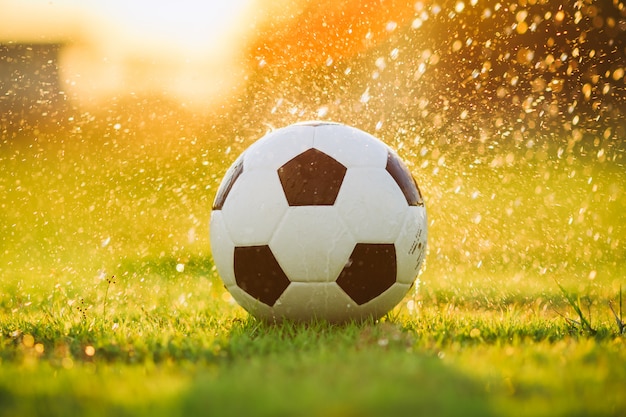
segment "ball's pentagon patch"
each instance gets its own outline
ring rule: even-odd
[[[411,174],[408,168],[400,158],[392,152],[388,152],[388,155],[386,169],[396,182],[407,199],[407,203],[411,206],[423,206],[424,204],[422,196],[415,180]]]
[[[278,172],[289,206],[333,205],[339,192],[347,168],[333,158],[315,148],[311,148],[292,159],[279,168]]]
[[[346,265],[335,282],[359,305],[364,304],[380,295],[395,283],[397,271],[395,246],[392,244],[376,244],[358,243],[355,247]]]
[[[273,254],[269,246],[265,245],[253,246],[235,247],[234,252],[234,272],[237,285],[243,290],[251,296],[269,306],[273,306],[284,291],[289,286],[290,281],[283,271]]]

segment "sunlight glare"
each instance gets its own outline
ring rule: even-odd
[[[184,0],[176,2],[139,0],[115,0],[107,2],[86,1],[81,4],[84,13],[94,24],[89,28],[88,43],[72,45],[65,53],[66,61],[63,69],[65,81],[79,100],[97,103],[99,97],[154,92],[180,100],[186,104],[202,108],[216,103],[241,85],[245,70],[241,64],[247,40],[252,0],[207,1],[203,2]]]
[[[218,50],[227,46],[226,37],[236,33],[239,26],[238,22],[251,0],[235,0],[223,1],[215,0],[204,2],[186,0],[175,2],[157,2],[146,0],[115,0],[107,2],[95,2],[91,5],[96,11],[100,10],[107,16],[110,24],[119,28],[118,37],[150,49],[159,49],[166,46],[188,54],[196,54],[208,50]]]
[[[156,92],[172,95],[195,107],[202,107],[218,102],[240,85],[244,70],[239,62],[245,46],[246,18],[252,0],[240,0],[196,2],[191,0],[165,2],[115,0],[101,3],[92,3],[93,11],[102,18],[105,29],[99,39],[102,55],[111,67],[109,83],[115,87],[136,92]]]

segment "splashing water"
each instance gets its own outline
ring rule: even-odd
[[[614,271],[622,268],[626,222],[624,153],[626,149],[626,4],[621,1],[552,3],[540,0],[520,0],[516,3],[472,1],[398,2],[397,14],[375,10],[349,33],[350,15],[333,8],[325,18],[311,12],[298,14],[300,21],[277,19],[273,26],[259,27],[249,48],[243,51],[247,64],[243,88],[222,99],[223,104],[205,111],[179,102],[160,91],[119,95],[93,108],[77,104],[46,83],[31,104],[3,99],[0,120],[0,270],[14,293],[27,293],[32,286],[90,279],[102,271],[139,277],[155,272],[173,278],[194,273],[194,262],[211,257],[206,230],[212,198],[226,167],[266,130],[306,119],[323,118],[352,125],[373,133],[401,152],[423,189],[431,223],[428,269],[422,281],[440,285],[502,280],[523,286],[550,275],[615,286]],[[304,38],[269,37],[268,31],[318,25],[333,46],[325,48]],[[8,97],[26,95],[25,77],[7,64],[8,48],[3,46],[2,68],[12,68],[0,84]],[[35,63],[32,49],[21,54]],[[285,52],[300,59],[285,59]]]

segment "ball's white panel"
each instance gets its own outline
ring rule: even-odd
[[[334,281],[345,265],[356,243],[336,209],[332,206],[301,206],[289,208],[282,221],[278,226],[269,244],[275,257],[285,273],[292,282],[323,282]]]
[[[408,208],[407,201],[399,187],[388,172],[383,168],[349,168],[347,172],[335,204],[343,219],[358,242],[363,243],[393,243],[396,239]]]
[[[211,249],[214,262],[218,270],[219,275],[226,286],[235,285],[234,268],[233,270],[234,260],[234,245],[226,228],[221,210],[216,210],[211,213],[210,226],[210,235]]]
[[[275,171],[289,160],[313,146],[313,139],[316,127],[304,125],[293,125],[275,131],[268,134],[256,142],[245,152],[244,159],[244,170],[249,171],[263,169],[271,170]]]
[[[423,206],[410,206],[399,235],[395,243],[398,270],[397,273],[397,281],[401,283],[409,284],[413,282],[418,274],[426,254],[427,236],[427,222],[426,211]]]
[[[273,309],[265,304],[255,299],[236,285],[227,286],[227,289],[238,304],[251,314],[259,318],[270,320],[273,318]]]
[[[288,206],[277,172],[265,170],[250,172],[244,170],[233,186],[223,207],[222,211],[226,227],[233,242],[237,245],[248,245],[267,244],[285,212]]]
[[[337,122],[328,121],[320,120],[307,120],[309,121],[304,121],[295,123],[294,125],[299,126],[299,125],[310,126],[330,125],[341,126],[341,124]]]
[[[295,282],[290,284],[273,307],[269,307],[255,299],[235,285],[226,287],[235,300],[249,313],[259,318],[272,321],[281,321],[285,319],[297,321],[309,321],[317,319],[324,320],[335,323],[371,318],[376,319],[381,317],[401,302],[408,292],[411,286],[404,284],[395,284],[377,298],[361,306],[354,303],[335,282],[319,283],[305,283]]]
[[[343,125],[323,124],[315,127],[314,147],[334,158],[348,168],[353,167],[365,167],[365,166],[386,168],[388,148],[384,143],[367,133],[352,127]]]
[[[321,283],[310,283],[292,282],[274,306],[274,314],[277,319],[286,318],[298,321],[308,321],[317,319],[324,320],[331,322],[339,322],[344,321],[354,313],[356,313],[358,306],[341,290],[337,284],[333,282]]]
[[[361,306],[362,311],[374,317],[381,317],[400,303],[406,295],[411,287],[411,285],[407,284],[395,283],[381,295]]]

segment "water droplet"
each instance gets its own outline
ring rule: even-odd
[[[370,99],[369,87],[367,87],[365,91],[363,93],[360,98],[360,102],[363,103],[368,103]]]
[[[385,29],[389,32],[393,32],[397,27],[398,26],[397,22],[393,21],[389,21],[386,25]]]

